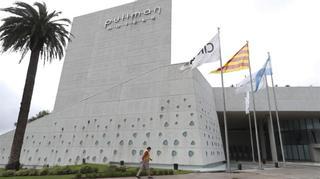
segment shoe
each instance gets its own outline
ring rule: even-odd
[[[140,176],[136,176],[137,179],[138,179],[142,178]]]
[[[151,176],[149,176],[148,179],[153,179],[153,177]]]

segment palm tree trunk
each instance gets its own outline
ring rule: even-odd
[[[11,151],[8,164],[6,165],[6,169],[14,169],[18,170],[20,166],[20,155],[23,143],[24,136],[28,119],[28,118],[33,91],[34,85],[37,69],[40,51],[39,49],[34,49],[36,50],[31,51],[31,54],[25,84],[21,103],[20,108],[18,119],[14,136],[13,142],[11,147]]]

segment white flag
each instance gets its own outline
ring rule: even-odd
[[[247,77],[240,82],[241,83],[236,84],[236,88],[235,92],[238,94],[241,93],[245,93],[249,91],[251,91],[250,76]],[[266,75],[264,75],[261,80],[257,90],[255,91],[253,92],[257,92],[266,87],[265,78],[264,80],[265,76]],[[256,81],[258,74],[258,72],[257,72],[253,74],[252,73],[252,77],[253,89],[255,90],[256,88]]]
[[[246,92],[245,101],[245,110],[246,114],[249,114],[250,100],[249,94],[250,95],[249,91]]]
[[[184,63],[183,66],[180,67],[180,70],[184,70],[197,68],[197,67],[202,65],[203,64],[217,61],[219,60],[221,55],[220,52],[220,42],[219,33],[217,33],[200,51],[193,59],[188,62]]]
[[[241,83],[236,84],[236,88],[235,92],[238,94],[241,93],[245,93],[249,91],[251,91],[250,76],[246,77],[244,77],[246,78],[241,81],[239,82]]]

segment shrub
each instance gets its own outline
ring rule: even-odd
[[[159,173],[157,174],[161,175],[165,175],[166,174],[165,170],[159,170]]]
[[[126,172],[126,168],[123,166],[121,167],[117,167],[116,166],[115,171],[120,172]]]
[[[80,168],[80,172],[81,174],[94,173],[98,172],[98,168],[90,166],[84,165],[86,166],[83,166]]]
[[[3,172],[2,175],[3,177],[7,177],[14,176],[15,172],[12,170],[7,170]]]
[[[27,169],[23,169],[15,172],[15,176],[28,176],[29,174],[29,170]]]
[[[100,178],[105,178],[110,177],[112,176],[108,173],[104,172],[100,173],[97,173],[97,177]]]
[[[104,173],[108,173],[111,177],[111,174],[116,173],[116,169],[117,167],[113,165],[111,165],[109,166],[103,170]]]
[[[38,171],[35,169],[29,169],[29,176],[37,176],[38,175]]]
[[[118,167],[114,165],[111,165],[107,168],[114,171],[116,171],[116,170]]]
[[[73,170],[68,166],[59,167],[61,166],[55,166],[57,167],[50,168],[48,172],[49,175],[64,175],[73,174],[77,173],[77,170]]]
[[[137,168],[128,168],[126,171],[127,176],[135,176],[137,174],[138,170]]]
[[[74,179],[81,179],[82,178],[82,174],[81,173],[77,173],[73,178]]]
[[[85,176],[85,178],[97,178],[97,174],[95,173],[86,173]]]
[[[48,168],[44,168],[39,171],[39,175],[43,176],[44,175],[48,175],[49,173],[49,169]]]

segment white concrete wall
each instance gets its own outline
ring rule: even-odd
[[[212,90],[199,71],[183,72],[179,70],[180,65],[170,65],[171,59],[171,0],[147,0],[145,1],[138,1],[125,5],[75,18],[73,23],[72,32],[75,38],[68,48],[60,83],[54,111],[50,115],[28,124],[22,151],[21,162],[26,165],[64,165],[81,163],[83,158],[92,163],[105,163],[123,161],[133,163],[139,163],[142,152],[148,145],[152,147],[153,164],[171,164],[176,163],[183,165],[202,166],[223,161],[224,157],[219,126],[214,106]],[[155,14],[155,20],[149,20],[110,30],[104,28],[104,22],[107,18],[149,8],[155,8],[161,6],[161,14]],[[8,136],[4,142],[4,152],[0,156],[0,164],[6,164],[10,146],[8,142],[13,138]]]
[[[74,104],[87,97],[109,88],[118,83],[140,75],[149,70],[165,64],[166,65],[170,64],[171,60],[171,0],[149,0],[147,1],[138,1],[117,7],[74,18],[71,32],[75,37],[69,45],[62,73],[55,105],[55,110],[59,110],[67,106]],[[137,20],[137,23],[122,27],[118,29],[109,30],[105,28],[105,20],[112,18],[116,18],[126,13],[132,13],[156,8],[161,7],[161,13],[154,13],[147,16],[141,15],[141,17],[133,20],[120,21],[117,25],[121,24],[123,25],[127,22],[131,23]],[[150,20],[151,17],[155,17],[155,20]],[[145,19],[145,22],[138,21]]]
[[[215,97],[213,94],[212,88],[202,75],[197,69],[194,73],[193,79],[196,98],[196,108],[199,122],[199,128],[202,147],[202,152],[203,158],[205,158],[207,163],[213,163],[223,161],[225,160],[223,145],[218,118],[216,111],[215,102]]]
[[[303,112],[319,112],[320,106],[320,87],[276,87],[275,89],[276,93],[279,111],[286,111],[290,112],[290,111],[294,112],[298,111]],[[232,88],[228,87],[230,88],[226,88],[226,101],[228,111],[244,111],[245,107],[244,98],[245,94],[238,94],[235,92],[236,88]],[[264,89],[260,91],[255,95],[256,103],[256,111],[268,111],[268,107],[266,93]],[[222,90],[221,88],[213,88],[213,91],[216,98],[215,103],[216,103],[217,111],[223,111]],[[270,89],[271,105],[273,110],[275,109],[274,104],[272,87]],[[252,100],[250,104],[252,106]]]
[[[181,73],[178,69],[180,65],[171,65],[160,67],[138,78],[130,80],[120,85],[119,89],[115,96],[108,98],[114,92],[112,88],[87,99],[75,105],[53,113],[46,117],[30,123],[27,128],[20,162],[27,165],[63,165],[81,163],[82,157],[91,163],[105,163],[123,161],[133,163],[138,163],[140,159],[142,150],[148,146],[152,147],[153,164],[164,164],[171,165],[175,163],[182,165],[196,165],[201,166],[223,161],[224,157],[219,126],[214,108],[214,102],[205,96],[211,96],[209,84],[204,80],[199,71]],[[0,158],[0,164],[7,161]],[[9,150],[6,143],[5,151]],[[209,117],[209,110],[213,115]],[[9,153],[3,154],[6,158]]]

